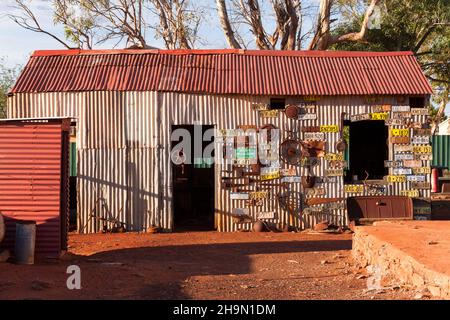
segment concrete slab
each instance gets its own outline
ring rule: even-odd
[[[411,286],[419,290],[427,290],[435,297],[450,299],[450,221],[399,221],[393,222],[381,221],[369,226],[356,227],[353,242],[352,254],[357,263],[363,267],[371,266],[380,272],[383,278],[389,278],[401,285]]]

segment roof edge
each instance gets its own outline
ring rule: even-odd
[[[31,57],[54,56],[65,56],[88,55],[103,55],[126,54],[154,54],[177,55],[223,55],[232,54],[256,56],[287,56],[322,57],[365,57],[388,56],[412,56],[414,52],[408,51],[395,51],[385,52],[363,51],[326,51],[308,50],[298,51],[294,50],[290,51],[286,50],[252,50],[230,49],[187,49],[171,50],[149,49],[121,49],[99,50],[88,50],[71,49],[67,50],[35,50]]]

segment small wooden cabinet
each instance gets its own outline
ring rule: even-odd
[[[400,196],[364,196],[360,197],[352,197],[347,199],[347,207],[350,221],[359,220],[373,220],[396,219],[413,219],[413,203],[411,198]]]

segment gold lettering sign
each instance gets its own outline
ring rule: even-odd
[[[419,197],[419,191],[417,190],[402,190],[401,193],[402,196],[411,197],[411,198],[415,198]]]
[[[270,172],[272,173],[263,174],[262,173],[260,177],[261,179],[262,180],[271,180],[280,178],[280,172]]]
[[[409,129],[391,129],[390,132],[391,132],[391,136],[394,137],[399,136],[404,137],[408,137],[409,135]]]
[[[385,177],[385,180],[390,183],[403,183],[407,181],[407,180],[406,176],[402,175],[397,175],[399,176],[394,175],[390,175]]]
[[[249,199],[253,200],[262,199],[267,199],[268,197],[268,191],[257,191],[255,192],[250,192],[249,195]]]
[[[257,104],[252,104],[252,109],[256,111],[260,111],[267,110],[269,109],[269,105],[268,104],[256,103]]]
[[[411,114],[414,115],[423,115],[428,116],[429,114],[429,112],[427,108],[411,108]]]
[[[416,154],[431,154],[432,152],[432,147],[430,146],[414,146],[413,148],[413,152]]]
[[[337,176],[343,176],[344,173],[342,169],[329,169],[325,171],[325,175],[328,177]]]
[[[385,112],[381,112],[383,113],[372,113],[371,116],[371,120],[384,120],[388,119],[389,115],[389,113]]]
[[[419,167],[415,168],[412,168],[413,172],[414,175],[429,174],[431,174],[431,168],[429,167]]]
[[[263,110],[259,111],[259,115],[264,118],[274,118],[278,117],[279,113],[279,110],[275,110],[277,109],[273,110]]]
[[[344,155],[342,154],[332,153],[328,153],[326,154],[325,155],[325,160],[330,161],[343,161],[344,159]]]
[[[339,132],[339,127],[336,125],[321,125],[320,128],[320,132],[324,132],[331,133]]]
[[[363,193],[364,191],[364,185],[344,185],[344,189],[346,193]]]

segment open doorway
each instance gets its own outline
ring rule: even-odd
[[[194,139],[200,139],[202,155],[204,151],[213,141],[213,137],[205,142],[202,138],[207,130],[215,128],[211,125],[172,125],[172,132],[178,129],[183,129],[190,133],[191,141],[191,152],[181,151],[182,163],[174,163],[172,160],[173,203],[174,225],[175,231],[205,231],[214,229],[214,205],[215,185],[213,157],[204,157],[194,154]],[[172,150],[180,141],[181,139],[176,141],[172,141]],[[196,137],[194,133],[198,133]],[[198,134],[201,133],[201,138]]]
[[[346,151],[347,169],[346,171],[345,182],[351,182],[357,180],[361,181],[366,179],[371,180],[381,180],[384,176],[388,174],[388,170],[384,165],[384,161],[388,159],[388,128],[382,120],[368,120],[355,122],[345,121],[344,126],[346,127],[344,131],[348,134],[348,147]]]

